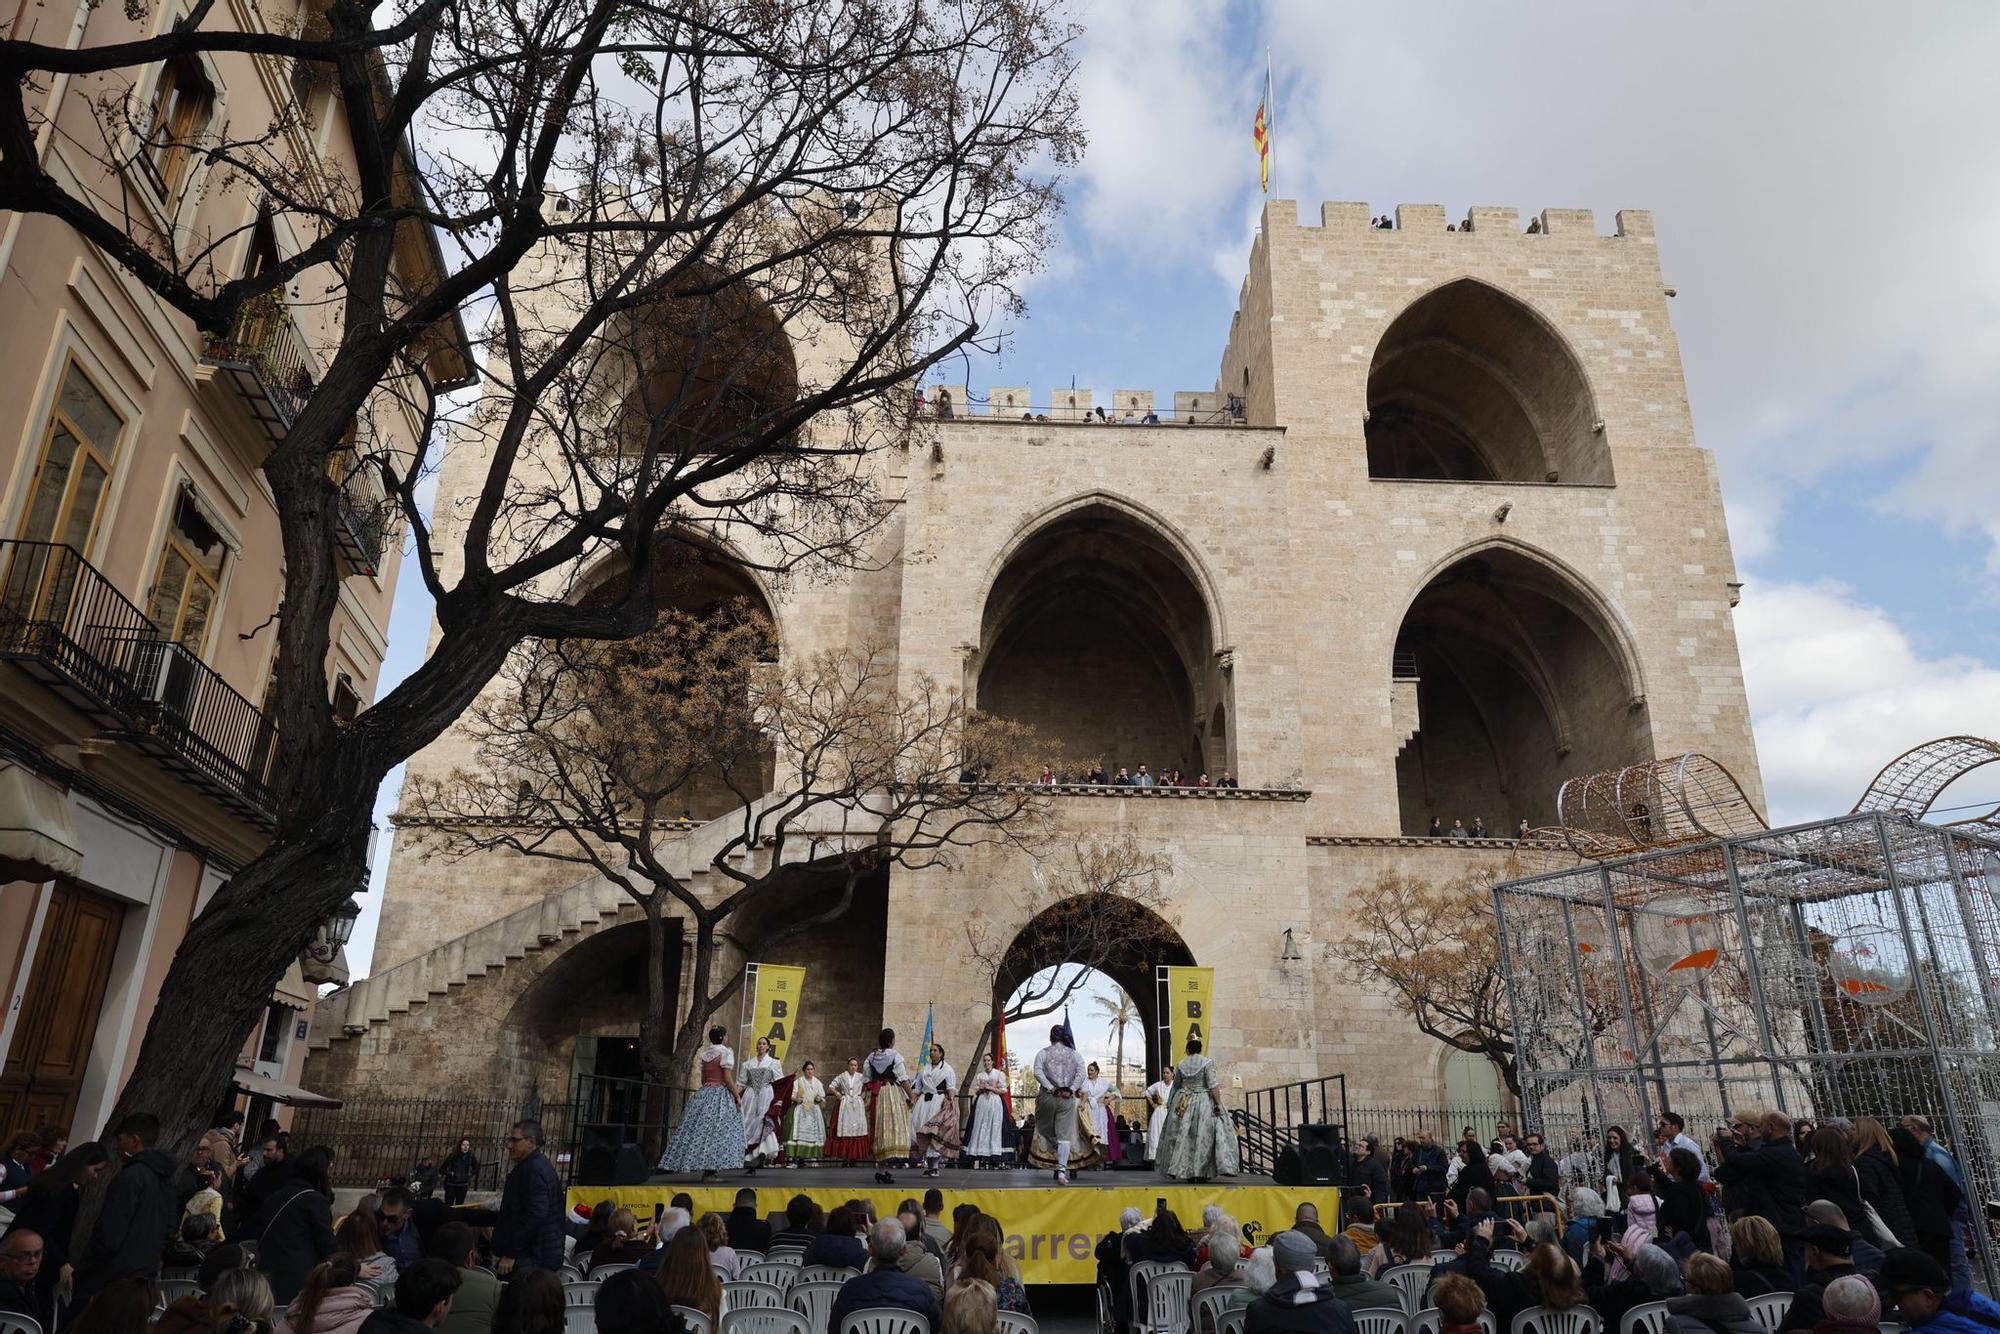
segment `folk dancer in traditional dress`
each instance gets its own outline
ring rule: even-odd
[[[1091,1134],[1101,1147],[1106,1167],[1119,1159],[1120,1149],[1112,1117],[1111,1107],[1117,1096],[1113,1085],[1102,1078],[1099,1064],[1093,1061],[1087,1066],[1087,1076],[1082,1089],[1081,1111],[1087,1116]]]
[[[736,1058],[725,1044],[727,1029],[719,1024],[708,1031],[709,1045],[699,1053],[701,1085],[686,1101],[681,1122],[671,1137],[656,1170],[671,1173],[701,1171],[703,1181],[712,1180],[720,1170],[737,1168],[743,1164],[743,1123],[739,1093],[731,1072]]]
[[[791,1130],[786,1146],[786,1158],[794,1166],[801,1161],[816,1160],[824,1155],[827,1137],[827,1126],[824,1109],[826,1090],[816,1075],[815,1062],[807,1061],[802,1066],[793,1089],[794,1106]]]
[[[1175,1179],[1205,1182],[1217,1175],[1234,1176],[1238,1171],[1238,1155],[1234,1129],[1222,1110],[1220,1068],[1202,1053],[1202,1039],[1191,1036],[1187,1042],[1187,1054],[1175,1067],[1167,1118],[1156,1160],[1159,1171]]]
[[[982,1057],[981,1069],[974,1079],[975,1097],[967,1151],[976,1167],[996,1168],[1004,1151],[1003,1132],[1007,1076],[996,1068],[992,1056],[988,1054]]]
[[[771,1044],[766,1037],[758,1037],[755,1044],[755,1056],[741,1065],[738,1073],[742,1083],[741,1115],[745,1162],[752,1171],[778,1155],[779,1147],[776,1136],[768,1131],[765,1115],[772,1105],[772,1084],[783,1074],[781,1064],[771,1054]]]
[[[916,1083],[916,1096],[910,1113],[915,1153],[925,1161],[925,1177],[939,1176],[939,1156],[955,1159],[962,1147],[956,1101],[958,1075],[946,1059],[944,1044],[933,1042],[930,1053],[930,1064],[919,1071]]]
[[[834,1157],[850,1162],[868,1159],[872,1152],[866,1084],[858,1058],[849,1058],[844,1072],[834,1077],[830,1091],[838,1102],[831,1150]]]
[[[874,1157],[885,1166],[894,1161],[908,1161],[911,1155],[910,1105],[913,1098],[912,1081],[904,1057],[894,1048],[895,1036],[894,1030],[885,1028],[878,1036],[878,1047],[864,1060],[862,1070],[869,1099]],[[892,1184],[886,1171],[878,1171],[876,1178],[879,1184]]]
[[[1161,1136],[1164,1129],[1167,1113],[1167,1104],[1172,1086],[1163,1078],[1148,1086],[1145,1095],[1150,1111],[1146,1140],[1146,1151],[1149,1161],[1157,1161]]]
[[[1058,1184],[1068,1184],[1071,1150],[1078,1133],[1077,1097],[1084,1083],[1084,1063],[1072,1046],[1065,1027],[1057,1026],[1051,1030],[1050,1042],[1034,1059],[1032,1070],[1039,1086],[1035,1117],[1037,1138],[1053,1146],[1054,1178]]]

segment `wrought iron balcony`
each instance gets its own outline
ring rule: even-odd
[[[0,540],[0,658],[10,659],[116,735],[127,739],[243,817],[268,825],[271,801],[267,778],[270,731],[260,711],[182,645],[163,639],[150,620],[72,547],[52,543]]]
[[[393,516],[393,506],[382,484],[379,472],[370,466],[355,466],[340,483],[335,538],[337,547],[350,572],[371,575],[378,573],[387,536]]]
[[[251,415],[274,445],[283,440],[313,391],[316,383],[304,339],[285,304],[273,298],[253,300],[241,308],[234,328],[227,335],[207,337],[201,359],[229,375]]]

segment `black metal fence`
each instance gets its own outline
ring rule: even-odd
[[[294,1112],[290,1135],[295,1146],[324,1144],[334,1151],[333,1185],[372,1188],[409,1176],[419,1159],[427,1155],[438,1165],[456,1149],[459,1139],[470,1139],[478,1164],[473,1190],[498,1190],[509,1164],[506,1141],[511,1125],[522,1119],[539,1119],[544,1127],[545,1147],[567,1179],[572,1106],[558,1097],[511,1100],[369,1097],[353,1097],[339,1108],[301,1107]]]

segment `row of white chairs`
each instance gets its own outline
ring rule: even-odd
[[[693,1307],[675,1306],[693,1334],[825,1334],[841,1288],[856,1271],[822,1267],[832,1278],[801,1279],[782,1290],[777,1284],[754,1281],[737,1281],[723,1284],[720,1329],[712,1329],[706,1315]],[[915,1313],[888,1308],[855,1312],[843,1321],[839,1334],[930,1334],[928,1322]],[[595,1334],[595,1302],[599,1281],[564,1283],[566,1334]],[[1030,1316],[1005,1311],[998,1313],[999,1334],[1038,1334],[1036,1323]]]

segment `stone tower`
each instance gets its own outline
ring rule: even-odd
[[[934,447],[882,460],[901,511],[881,540],[886,569],[836,588],[763,589],[747,572],[728,577],[769,605],[785,655],[865,640],[894,645],[900,672],[963,684],[985,710],[1027,721],[1110,766],[1239,776],[1241,789],[1121,788],[1063,793],[1060,819],[1078,830],[1128,833],[1173,855],[1174,958],[1139,960],[1118,981],[1150,1011],[1153,961],[1215,967],[1213,1049],[1247,1087],[1344,1072],[1351,1099],[1444,1109],[1446,1048],[1419,1040],[1389,1000],[1358,988],[1331,955],[1353,897],[1392,870],[1443,880],[1508,863],[1507,844],[1426,838],[1431,818],[1502,831],[1550,823],[1563,778],[1691,750],[1714,756],[1763,804],[1731,616],[1737,587],[1713,460],[1695,441],[1650,215],[1624,210],[1605,236],[1588,210],[1545,210],[1527,231],[1514,209],[1473,208],[1468,225],[1448,230],[1442,206],[1405,206],[1382,228],[1361,203],[1325,204],[1315,226],[1278,200],[1267,205],[1213,386],[1157,401],[1152,391],[1117,389],[1102,416],[1086,391],[946,385],[954,417],[937,425]],[[362,1091],[393,1071],[431,1064],[503,1087],[560,1086],[609,1038],[637,1031],[632,962],[643,947],[616,891],[548,865],[500,859],[426,862],[398,843],[371,978],[330,1001],[316,1028],[313,1086]],[[1006,926],[1024,900],[1025,866],[996,851],[945,871],[893,872],[839,928],[771,960],[808,966],[808,999],[793,1050],[828,1063],[866,1050],[880,1023],[914,1027],[934,1002],[940,1039],[962,1053],[985,1020],[984,1000],[945,980],[965,972],[967,914]],[[451,764],[464,743],[448,735],[410,767]],[[684,840],[696,865],[705,833]]]

